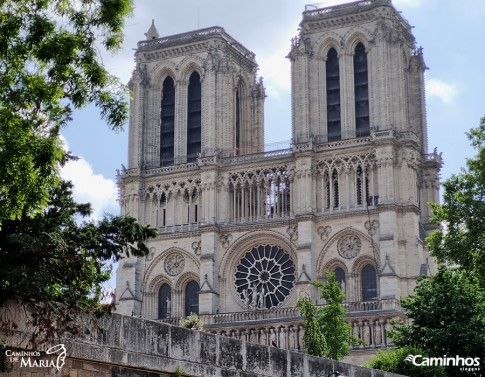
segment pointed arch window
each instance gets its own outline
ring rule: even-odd
[[[201,151],[201,87],[200,76],[197,72],[193,72],[189,78],[187,112],[187,162],[192,162],[196,161],[198,155]]]
[[[158,303],[158,317],[159,319],[166,318],[170,316],[171,296],[171,288],[169,284],[165,283],[159,288],[158,297],[159,298]]]
[[[358,43],[355,49],[353,58],[354,68],[354,84],[355,106],[356,133],[356,137],[368,136],[370,132],[369,103],[368,76],[368,72],[367,55],[365,47],[362,43]]]
[[[362,269],[361,276],[362,298],[363,301],[377,300],[377,276],[375,267],[369,264]]]
[[[339,206],[339,189],[338,174],[337,170],[334,169],[332,173],[332,177],[333,197],[333,208],[338,208]]]
[[[195,281],[191,281],[186,285],[185,292],[185,317],[192,313],[199,314],[199,289],[200,291],[199,284]]]
[[[341,288],[345,293],[345,272],[342,268],[338,267],[334,270],[334,271],[336,279],[339,283]]]
[[[236,155],[240,155],[241,139],[241,116],[240,95],[240,91],[241,90],[237,89],[235,95],[235,149],[234,151]]]
[[[341,126],[340,91],[339,61],[337,52],[333,47],[328,51],[326,63],[326,87],[327,109],[327,125],[328,141],[341,140]]]
[[[173,79],[171,77],[167,77],[164,81],[162,89],[161,112],[160,142],[160,166],[168,166],[174,164],[174,127],[175,121],[174,117],[175,111],[175,88]]]

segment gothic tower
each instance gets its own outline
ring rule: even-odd
[[[318,295],[310,281],[324,279],[326,269],[334,272],[347,296],[346,304],[354,335],[362,338],[367,346],[352,352],[358,358],[388,344],[387,332],[391,318],[404,318],[398,302],[412,291],[419,275],[432,273],[436,266],[424,246],[424,238],[430,228],[428,202],[438,200],[438,173],[441,166],[441,156],[428,152],[424,89],[424,63],[421,49],[416,48],[410,25],[392,5],[390,0],[368,0],[330,7],[306,6],[298,35],[292,42],[290,54],[292,91],[292,147],[286,150],[264,151],[263,104],[265,95],[262,81],[257,78],[255,56],[218,26],[161,38],[153,24],[136,51],[136,69],[129,84],[133,92],[129,138],[129,166],[119,174],[122,212],[159,229],[159,237],[148,242],[151,252],[146,258],[125,258],[117,271],[117,311],[178,324],[178,318],[194,312],[201,315],[208,331],[290,349],[301,348],[302,320],[295,306],[298,297],[309,295],[318,301]]]

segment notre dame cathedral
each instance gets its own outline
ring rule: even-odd
[[[213,27],[161,38],[153,24],[135,51],[136,68],[130,82],[132,93],[128,164],[119,174],[121,212],[159,229],[159,236],[147,243],[151,251],[147,257],[122,259],[117,272],[117,312],[177,324],[179,318],[195,312],[201,316],[208,332],[290,349],[301,349],[303,328],[296,301],[305,294],[324,305],[311,281],[324,279],[326,269],[334,272],[347,296],[345,303],[353,333],[365,342],[351,352],[357,362],[390,342],[387,335],[391,319],[404,319],[399,300],[412,292],[419,276],[433,273],[436,267],[425,248],[424,239],[431,228],[429,202],[437,202],[441,159],[436,151],[428,154],[424,80],[425,63],[407,22],[389,0],[367,0],[329,7],[307,6],[302,15],[299,34],[292,41],[287,58],[291,61],[292,101],[292,141],[290,149],[264,150],[264,85],[257,75],[256,55],[232,38],[223,28]]]

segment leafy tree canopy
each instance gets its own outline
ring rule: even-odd
[[[440,262],[459,266],[467,270],[476,272],[479,276],[482,287],[485,287],[485,116],[481,121],[479,127],[471,130],[468,135],[472,145],[477,151],[477,155],[467,161],[467,169],[445,181],[444,185],[443,205],[432,204],[435,223],[444,225],[443,229],[432,233],[427,239],[428,248],[433,255],[437,257]]]
[[[334,273],[326,271],[327,283],[317,282],[312,282],[313,285],[321,289],[321,298],[325,300],[326,305],[322,306],[318,306],[308,297],[303,297],[299,299],[297,304],[304,319],[304,336],[303,340],[304,344],[305,352],[315,356],[326,357],[337,360],[340,360],[349,354],[350,346],[357,344],[361,341],[351,335],[351,326],[346,322],[344,318],[346,311],[342,304],[346,296],[341,289]]]
[[[421,280],[415,289],[414,294],[404,299],[401,303],[412,323],[408,324],[396,324],[391,335],[396,345],[400,347],[412,346],[420,348],[431,357],[454,356],[480,358],[482,371],[485,367],[485,291],[480,285],[478,280],[468,271],[456,268],[441,267],[437,274],[429,278]],[[446,367],[447,375],[455,377],[462,376],[477,376],[481,373],[462,371],[458,368]]]
[[[83,107],[89,103],[94,103],[110,127],[117,130],[126,121],[128,108],[123,87],[105,69],[99,55],[99,47],[112,52],[121,46],[125,18],[132,10],[132,0],[5,0],[0,3],[0,227],[4,220],[20,218],[38,213],[48,204],[50,188],[59,184],[58,163],[66,160],[66,155],[59,142],[59,130],[70,120],[73,109]]]
[[[117,260],[124,254],[142,256],[147,254],[148,250],[143,241],[156,235],[155,229],[139,225],[132,217],[113,217],[105,218],[97,224],[90,222],[79,223],[76,219],[90,214],[90,204],[76,204],[72,197],[72,185],[68,182],[63,182],[58,186],[49,190],[51,204],[35,217],[18,220],[5,220],[0,231],[0,308],[12,303],[25,307],[30,314],[32,323],[36,329],[32,336],[46,340],[66,332],[77,335],[80,330],[78,319],[84,315],[99,315],[111,308],[100,304],[101,292],[100,284],[108,280],[110,276],[110,261]],[[0,328],[13,329],[18,325],[15,318],[10,318],[6,309],[0,317]]]

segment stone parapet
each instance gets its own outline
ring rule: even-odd
[[[341,376],[354,377],[400,377],[398,375],[316,357],[275,347],[256,344],[250,342],[173,326],[163,323],[114,314],[100,319],[100,330],[92,330],[89,335],[82,338],[76,338],[65,341],[68,356],[65,368],[59,375],[66,376],[108,376],[110,370],[113,375],[124,377],[133,376],[160,377],[173,374],[178,367],[183,376],[200,377],[244,376],[312,377],[326,376],[337,370]],[[18,367],[11,373],[10,377],[33,376],[40,377],[57,375],[55,370],[38,368],[34,371]]]

